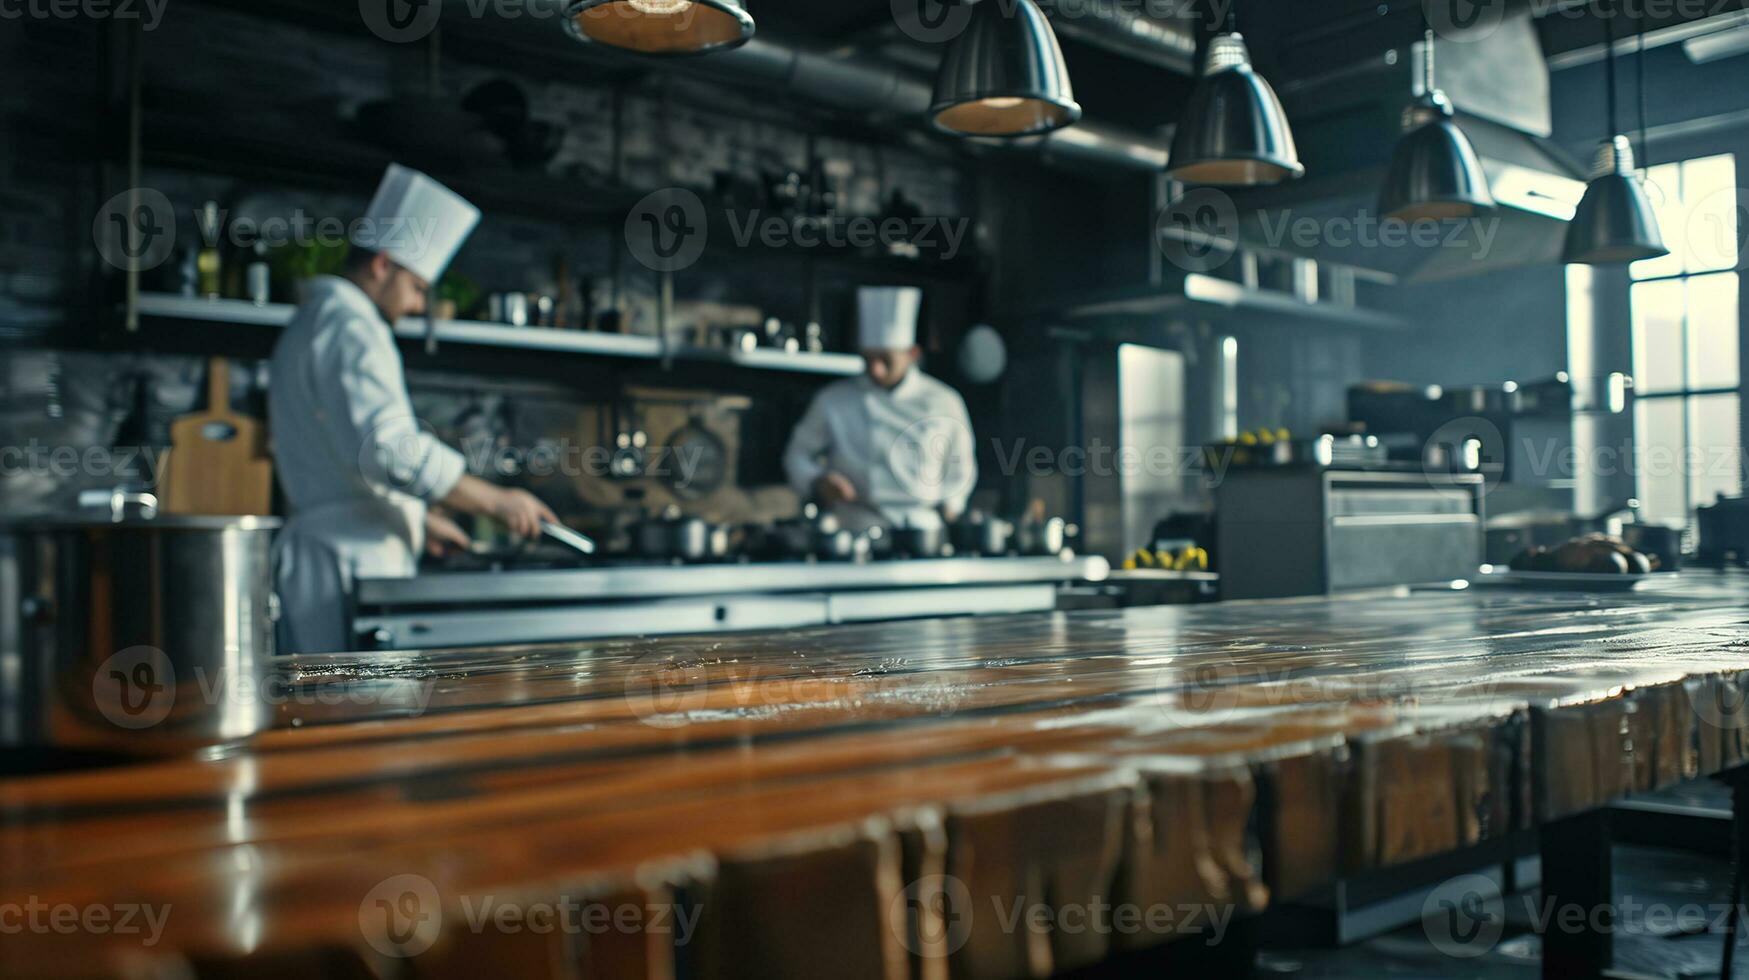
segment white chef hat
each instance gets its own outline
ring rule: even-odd
[[[860,349],[894,350],[911,348],[916,342],[916,326],[922,298],[922,290],[915,287],[860,287],[858,291],[859,324],[858,345]]]
[[[390,164],[363,218],[353,227],[353,246],[384,254],[425,281],[434,284],[480,220],[481,212],[461,196],[425,174],[398,164]]]

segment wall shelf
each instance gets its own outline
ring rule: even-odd
[[[476,345],[508,350],[544,351],[586,356],[653,361],[664,358],[662,341],[654,337],[532,327],[474,321],[438,320],[435,328],[438,342]],[[138,297],[141,317],[176,321],[283,328],[290,320],[296,307],[281,303],[257,304],[243,300],[188,297],[159,293],[143,293]],[[864,369],[860,357],[845,353],[791,353],[770,349],[744,351],[681,345],[670,351],[674,360],[728,364],[749,369],[845,377],[858,375]],[[395,334],[410,341],[425,338],[428,324],[424,318],[410,318],[396,323]]]

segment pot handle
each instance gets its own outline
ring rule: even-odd
[[[110,512],[112,521],[121,521],[127,517],[129,508],[135,508],[138,516],[149,519],[156,516],[158,500],[154,493],[135,491],[119,486],[108,490],[87,490],[80,493],[77,499],[78,506],[82,509],[105,508]]]

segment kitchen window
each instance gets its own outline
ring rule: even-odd
[[[1638,449],[1638,494],[1645,519],[1676,526],[1690,525],[1695,508],[1742,490],[1739,406],[1738,214],[1734,155],[1722,154],[1651,167],[1647,184],[1670,255],[1630,265],[1635,394],[1635,436]]]

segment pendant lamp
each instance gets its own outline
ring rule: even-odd
[[[747,42],[755,32],[755,22],[740,0],[574,0],[565,9],[567,32],[580,41],[642,54],[666,56],[700,54],[731,49]]]
[[[1248,186],[1273,184],[1305,174],[1284,110],[1271,85],[1253,70],[1245,41],[1229,24],[1229,30],[1210,41],[1202,77],[1197,84],[1174,133],[1167,175],[1185,183]]]
[[[1626,136],[1618,133],[1604,140],[1598,149],[1590,183],[1567,230],[1562,261],[1571,264],[1599,265],[1620,264],[1667,255],[1655,214],[1635,166],[1632,146]],[[1615,33],[1613,12],[1607,12],[1608,57],[1606,61],[1608,127],[1616,129]],[[1643,36],[1640,42],[1639,66],[1642,76],[1639,81],[1643,94]]]
[[[981,0],[972,5],[971,15],[963,32],[949,46],[938,71],[929,117],[935,128],[953,135],[987,137],[1035,136],[1075,123],[1083,113],[1075,101],[1068,73],[1054,31],[1034,0]]]
[[[1496,207],[1484,171],[1469,139],[1455,123],[1451,102],[1434,83],[1434,35],[1430,28],[1424,34],[1423,93],[1404,111],[1404,132],[1393,153],[1381,193],[1379,210],[1382,217],[1410,221],[1469,217]]]

